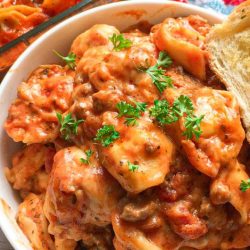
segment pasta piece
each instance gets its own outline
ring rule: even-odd
[[[238,104],[230,92],[210,89],[211,88],[200,88],[202,89],[184,90],[171,90],[169,89],[165,91],[165,96],[171,104],[180,94],[183,94],[189,96],[193,103],[195,109],[194,114],[198,117],[205,115],[201,123],[201,128],[202,132],[199,139],[193,138],[189,141],[182,135],[185,130],[184,119],[180,119],[179,125],[173,127],[178,131],[173,134],[175,140],[180,141],[187,157],[193,166],[202,173],[212,177],[216,176],[221,166],[223,166],[238,155],[244,139],[245,138],[245,134],[241,124]]]
[[[207,35],[211,28],[211,26],[206,19],[205,19],[198,15],[190,15],[184,18],[178,18],[178,20],[184,20],[184,25],[187,27],[191,26],[191,27],[197,31],[203,36],[205,37]]]
[[[48,183],[48,173],[46,173],[44,167],[48,152],[51,148],[41,144],[33,144],[23,148],[23,149],[15,154],[12,160],[12,168],[5,168],[6,177],[13,186],[14,189],[20,190],[24,192],[32,192],[38,194],[45,193]]]
[[[7,8],[1,8],[0,11],[1,14],[7,14],[9,12],[15,11],[19,12],[19,15],[24,15],[23,17],[24,19],[26,15],[27,16],[36,12],[41,12],[41,9],[28,6],[21,4],[23,5],[16,5],[10,6]],[[3,19],[2,15],[0,20],[3,20],[4,18]]]
[[[90,82],[96,91],[106,91],[107,97],[107,101],[112,98],[111,89],[119,95],[123,94],[123,99],[127,99],[131,101],[136,100],[142,102],[153,103],[153,100],[159,98],[159,92],[152,82],[151,77],[146,73],[140,71],[139,69],[143,67],[149,67],[156,64],[157,54],[157,50],[154,44],[150,41],[149,37],[145,36],[135,37],[129,33],[125,33],[124,36],[132,41],[132,46],[128,49],[122,50],[118,52],[112,50],[107,46],[98,46],[87,49],[84,55],[77,65],[76,74],[76,83],[83,83]],[[110,94],[108,96],[108,90]]]
[[[59,236],[65,239],[81,240],[87,232],[89,223],[102,227],[108,225],[111,220],[111,211],[116,205],[118,200],[123,193],[118,183],[103,169],[95,158],[97,156],[93,155],[89,160],[90,164],[81,163],[81,158],[86,159],[85,153],[80,149],[76,147],[70,147],[61,150],[55,155],[53,167],[49,183],[46,194],[45,206],[44,207],[45,214],[50,223],[49,228],[49,232],[55,236]]]
[[[42,3],[41,7],[45,13],[50,14],[48,15],[52,16],[56,15],[63,11],[80,2],[80,0],[69,0],[65,1],[57,0],[43,0]]]
[[[36,4],[33,0],[2,0],[1,5],[1,7],[7,7],[15,5],[13,4],[18,5],[24,5],[32,7],[36,7],[37,6],[37,2]]]
[[[8,134],[14,141],[18,142],[23,141],[21,142],[29,144],[36,143],[44,143],[52,141],[59,136],[59,129],[56,116],[54,115],[51,117],[47,114],[48,119],[42,119],[46,114],[41,110],[37,110],[35,106],[24,101],[18,98],[14,101],[9,109],[8,117],[5,123],[5,129]]]
[[[127,225],[127,223],[122,221],[119,217],[118,214],[114,213],[112,217],[112,223],[114,231],[115,231],[116,239],[115,238],[116,246],[115,244],[116,249],[127,250],[129,249],[134,250],[140,249],[147,250],[162,250],[164,249],[158,246],[154,243],[149,240],[144,234],[135,227],[133,226]],[[117,249],[117,245],[119,246]]]
[[[104,46],[97,46],[95,47],[86,49],[84,56],[85,57],[82,57],[77,66],[76,71],[76,81],[78,84],[81,83],[85,83],[89,81],[97,88],[99,89],[104,88],[107,86],[103,84],[104,81],[106,81],[110,80],[112,76],[109,73],[104,67],[104,69],[100,67],[106,55],[110,53],[108,48]],[[98,85],[95,83],[99,78],[102,79],[102,80],[102,84],[100,80],[96,83],[100,83]]]
[[[96,24],[86,31],[78,36],[73,42],[71,47],[71,51],[75,54],[76,54],[77,58],[82,58],[85,52],[90,48],[100,46],[107,46],[107,47],[111,46],[111,42],[109,41],[109,37],[112,37],[113,34],[119,34],[119,31],[113,26],[108,25],[104,24]]]
[[[118,120],[110,118],[113,114],[107,113],[104,114],[104,124],[108,124],[111,121],[116,124],[116,130],[120,132],[120,139],[116,141],[110,147],[100,147],[99,149],[100,157],[104,166],[119,182],[125,190],[134,193],[139,193],[150,187],[159,185],[163,182],[166,175],[169,171],[169,166],[173,157],[174,146],[168,137],[154,124],[146,116],[138,120],[138,124],[134,126],[126,126],[124,123],[124,119]],[[138,169],[134,171],[130,169],[129,164],[134,164],[138,166]]]
[[[250,202],[249,197],[250,193],[250,189],[243,193],[240,189],[240,185],[242,180],[247,180],[249,177],[245,171],[245,167],[236,160],[232,160],[225,168],[223,168],[217,177],[212,183],[210,193],[211,199],[215,204],[229,202],[233,205],[236,210],[240,213],[241,217],[241,222],[250,224]],[[222,191],[225,186],[228,193],[227,200],[223,199],[226,194]]]
[[[17,219],[18,224],[30,241],[32,246],[34,250],[56,250],[54,243],[51,238],[48,232],[48,223],[44,215],[43,210],[43,196],[38,196],[31,193],[25,199],[20,205],[18,210]]]
[[[74,85],[72,76],[67,75],[61,66],[53,65],[48,65],[44,66],[41,66],[31,74],[27,82],[22,82],[18,89],[18,97],[12,104],[9,110],[8,118],[5,123],[5,129],[9,136],[13,138],[13,140],[18,142],[21,141],[28,144],[35,143],[44,143],[53,141],[59,134],[58,119],[57,121],[56,112],[63,113],[68,109],[71,103],[71,97]]]
[[[173,59],[182,66],[190,73],[202,80],[206,80],[206,65],[205,52],[203,51],[204,41],[205,37],[203,36],[190,25],[186,19],[180,19],[166,18],[163,23],[153,28],[152,38],[157,47],[161,50],[165,50],[170,56]]]
[[[23,4],[18,4],[16,5],[0,8],[0,22],[1,26],[0,33],[0,47],[23,34],[46,20],[47,20],[48,16],[46,14],[42,13],[40,8],[30,7]],[[20,44],[7,52],[0,55],[0,71],[5,70],[9,67],[24,50],[26,48],[26,44]]]
[[[33,104],[34,105],[39,108],[45,109],[47,111],[57,111],[64,112],[68,110],[72,102],[71,98],[74,85],[73,82],[73,77],[64,70],[64,68],[58,65],[42,65],[32,72],[27,82],[23,82],[19,85],[18,90],[18,97],[23,100]]]

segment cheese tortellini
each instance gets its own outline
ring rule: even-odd
[[[247,249],[250,245],[250,197],[249,158],[250,146],[244,142],[245,134],[241,121],[239,105],[233,95],[227,91],[208,67],[205,40],[210,27],[207,21],[199,16],[192,15],[187,17],[167,18],[161,23],[150,27],[144,23],[128,29],[123,33],[113,26],[105,24],[96,24],[78,36],[72,43],[65,65],[41,65],[18,87],[18,97],[11,105],[5,125],[6,132],[14,141],[26,144],[13,157],[11,166],[5,170],[7,178],[13,188],[19,191],[23,200],[19,207],[17,221],[35,250],[75,250],[79,249],[94,250],[214,250]],[[52,7],[50,1],[44,1],[43,6],[50,12]]]

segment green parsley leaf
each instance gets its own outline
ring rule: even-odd
[[[170,66],[172,64],[172,60],[169,56],[165,51],[160,51],[159,56],[157,61],[157,65],[158,67],[162,67],[166,68]]]
[[[56,51],[54,49],[54,53],[58,56],[63,60],[64,60],[67,65],[68,65],[70,69],[74,70],[76,66],[76,55],[72,52],[71,52],[65,57],[60,54]]]
[[[177,121],[178,120],[178,116],[174,113],[167,100],[155,100],[154,102],[154,106],[150,109],[149,114],[150,112],[150,116],[155,117],[158,122],[162,125],[166,124],[170,124]]]
[[[114,126],[112,125],[104,125],[103,127],[98,130],[95,138],[93,139],[96,141],[100,141],[102,145],[102,146],[106,147],[110,145],[112,143],[117,139],[120,137],[120,133],[116,131]]]
[[[93,151],[91,150],[87,150],[85,151],[86,159],[82,158],[80,158],[80,161],[85,164],[89,164],[91,162],[89,161],[91,156],[93,153]]]
[[[135,102],[136,108],[141,112],[145,112],[146,110],[147,104],[145,103]]]
[[[154,101],[154,105],[150,110],[149,112],[151,117],[153,117],[158,121],[160,125],[170,124],[175,122],[179,120],[179,118],[184,116],[185,113],[186,115],[184,122],[184,125],[186,130],[182,134],[188,138],[186,139],[192,139],[193,135],[198,139],[200,136],[202,132],[200,126],[201,121],[204,117],[204,115],[197,117],[193,114],[194,109],[193,104],[190,98],[186,96],[182,95],[176,100],[175,100],[172,107],[169,104],[167,100],[156,100]]]
[[[72,114],[70,113],[69,113],[64,117],[62,117],[62,114],[56,112],[57,118],[61,126],[60,130],[61,134],[65,140],[69,140],[70,136],[73,134],[77,135],[78,128],[79,124],[83,122],[84,121],[83,119],[77,120],[72,118]]]
[[[126,117],[124,124],[126,124],[128,126],[135,126],[137,123],[137,121],[135,117]]]
[[[185,120],[184,125],[186,129],[183,133],[183,135],[187,137],[187,139],[192,139],[193,135],[194,135],[198,140],[202,132],[200,126],[200,124],[202,120],[204,117],[204,115],[202,115],[199,117],[197,117],[193,115],[190,115],[185,118]]]
[[[113,50],[117,51],[121,51],[123,49],[130,48],[132,45],[132,41],[128,39],[124,38],[123,34],[120,34],[118,35],[114,33],[109,39],[113,44]]]
[[[120,101],[122,102],[117,103],[116,108],[117,106],[118,112],[119,112],[118,117],[126,116],[131,117],[129,116],[135,117],[139,117],[139,113],[137,109],[135,107],[128,103],[124,101]]]
[[[130,161],[127,161],[128,167],[129,167],[129,171],[133,172],[139,169],[139,165],[132,164]]]
[[[157,65],[156,65],[149,68],[145,71],[151,78],[154,85],[156,86],[160,93],[161,93],[168,87],[173,87],[172,83],[172,79],[168,76],[165,75],[165,70],[157,67]]]
[[[165,68],[171,65],[172,63],[172,61],[170,57],[163,51],[162,50],[159,54],[159,57],[157,61],[156,65],[147,68],[143,67],[139,67],[138,70],[144,72],[146,72],[151,78],[154,85],[156,86],[160,93],[161,93],[168,87],[173,87],[172,81],[171,77],[165,75],[166,71],[165,69],[159,68],[161,67]]]
[[[182,95],[178,97],[178,99],[174,101],[173,106],[173,111],[179,116],[183,116],[185,112],[185,114],[189,115],[190,113],[191,115],[194,110],[193,104],[191,100],[188,96],[186,96]]]
[[[142,115],[140,114],[146,110],[147,103],[143,103],[135,102],[135,107],[132,105],[126,102],[122,101],[123,102],[119,102],[116,106],[119,112],[118,117],[126,116],[125,123],[128,126],[132,126],[136,125],[137,121],[137,119]]]
[[[250,186],[250,179],[249,179],[245,181],[243,180],[242,180],[240,185],[240,189],[242,192],[246,192],[248,188],[249,190]]]

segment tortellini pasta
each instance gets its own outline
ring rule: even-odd
[[[26,144],[14,155],[11,168],[6,168],[6,175],[13,188],[19,191],[23,200],[19,207],[17,218],[18,223],[35,250],[73,250],[80,249],[97,250],[184,250],[245,249],[250,246],[249,235],[250,216],[249,159],[250,146],[244,142],[245,133],[241,123],[239,105],[231,93],[225,90],[221,83],[210,70],[206,57],[205,38],[211,26],[200,16],[191,16],[179,18],[170,18],[150,28],[151,32],[146,33],[133,26],[123,33],[113,26],[105,24],[96,24],[78,36],[72,43],[65,66],[53,65],[40,65],[18,88],[17,98],[11,105],[5,125],[6,132],[14,141]],[[57,6],[60,1],[45,1],[41,4],[48,13],[53,12],[52,2]]]

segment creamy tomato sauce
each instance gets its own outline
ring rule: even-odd
[[[80,249],[133,250],[247,249],[250,245],[250,189],[246,187],[249,179],[249,145],[244,143],[245,133],[241,123],[239,106],[233,95],[226,90],[209,68],[205,40],[210,27],[206,20],[198,16],[168,18],[151,28],[149,34],[134,28],[122,33],[115,27],[104,24],[95,25],[77,37],[73,42],[65,66],[53,65],[42,65],[31,74],[28,79],[19,85],[17,99],[12,102],[5,124],[5,130],[14,141],[24,143],[23,148],[13,156],[12,166],[6,169],[6,175],[13,188],[19,191],[23,199],[18,212],[17,221],[35,249],[42,250]]]

